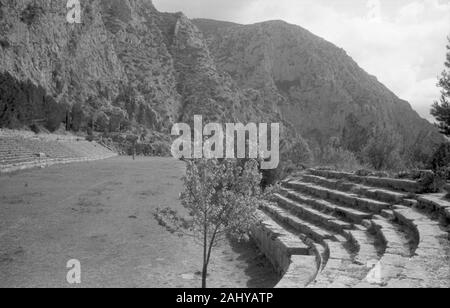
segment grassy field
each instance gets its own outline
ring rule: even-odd
[[[81,284],[77,287],[200,287],[201,250],[190,238],[180,238],[165,231],[152,216],[156,208],[169,206],[177,209],[181,207],[178,197],[182,189],[181,177],[184,171],[183,163],[172,159],[158,158],[139,158],[135,162],[126,156],[103,161],[51,167],[47,169],[31,170],[0,177],[0,287],[71,287],[66,280],[66,262],[71,259],[78,259],[81,263]],[[225,243],[215,251],[209,282],[209,287],[271,287],[276,284],[277,278],[271,267],[251,243]]]

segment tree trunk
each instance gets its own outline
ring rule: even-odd
[[[203,242],[203,260],[202,279],[202,287],[204,290],[207,286],[207,276],[208,258],[207,253],[208,249],[207,244],[208,243],[207,238],[207,224],[206,217],[205,215],[204,226],[204,232],[203,237],[204,235]]]
[[[206,264],[203,265],[202,276],[202,288],[205,289],[207,288],[207,277],[208,265]]]

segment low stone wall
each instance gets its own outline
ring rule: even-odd
[[[298,238],[286,231],[277,227],[269,217],[264,217],[259,225],[253,228],[251,235],[260,249],[270,261],[281,278],[280,282],[277,284],[276,288],[301,288],[305,287],[314,280],[318,272],[318,267],[315,256],[311,249]]]
[[[86,162],[100,160],[97,158],[78,158],[74,159],[44,159],[37,161],[26,163],[19,164],[15,166],[3,167],[0,168],[0,174],[6,174],[24,170],[39,168],[46,168],[54,165],[61,164],[65,164],[81,162]],[[117,155],[111,155],[112,158]]]

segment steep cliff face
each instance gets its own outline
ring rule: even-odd
[[[0,103],[0,117],[2,126],[7,125],[15,126],[21,123],[28,123],[33,120],[38,120],[46,114],[39,114],[40,97],[44,94],[51,96],[59,104],[73,104],[90,100],[104,99],[108,100],[118,95],[121,84],[126,81],[126,76],[112,47],[107,38],[107,32],[104,26],[99,12],[94,5],[87,4],[84,11],[84,24],[76,26],[70,26],[66,21],[65,14],[66,10],[64,1],[9,1],[1,0],[0,5],[1,14],[0,25],[0,39],[3,43],[0,49],[0,73],[2,77]],[[21,88],[21,96],[15,96],[14,90],[8,88],[7,80],[9,74]],[[43,88],[43,93],[34,97],[32,89],[25,83],[30,83]],[[28,108],[31,105],[36,105],[36,110]],[[5,99],[7,93],[10,99]]]
[[[229,74],[242,89],[255,89],[282,96],[280,107],[283,118],[294,125],[297,132],[309,139],[324,142],[331,137],[339,137],[346,146],[354,151],[359,151],[375,128],[388,129],[399,134],[405,148],[417,147],[423,148],[442,141],[442,139],[431,124],[420,118],[407,102],[401,100],[373,77],[366,73],[347,55],[345,51],[299,27],[280,21],[273,21],[250,25],[226,24],[209,20],[193,20],[207,37],[211,51],[219,68]]]
[[[15,1],[0,0],[2,13],[0,38],[1,42],[0,66],[2,97],[10,97],[0,100],[1,126],[16,127],[51,116],[29,106],[45,105],[45,99],[37,99],[30,94],[29,84],[41,87],[42,97],[49,96],[59,105],[67,109],[72,119],[70,124],[73,129],[84,129],[93,121],[97,123],[114,122],[108,129],[118,129],[121,125],[143,125],[148,128],[167,133],[176,121],[190,122],[194,114],[203,114],[206,120],[236,120],[280,119],[270,110],[264,110],[264,101],[257,91],[241,91],[230,77],[218,70],[201,32],[182,14],[169,14],[157,12],[150,0],[104,0],[82,1],[82,24],[68,24],[66,20],[66,9],[64,1],[25,0]],[[22,88],[23,95],[16,97],[10,79]],[[61,112],[53,122],[65,122],[65,112]]]
[[[117,107],[126,112],[127,120],[143,124],[150,128],[161,130],[168,130],[171,123],[176,118],[181,102],[176,90],[175,73],[172,59],[164,43],[164,38],[158,27],[154,25],[152,15],[157,13],[150,1],[82,1],[82,24],[68,24],[65,17],[67,12],[64,1],[2,1],[2,40],[7,42],[8,47],[2,49],[0,72],[7,72],[20,81],[29,81],[44,88],[59,103],[74,106],[81,103],[81,116],[74,115],[77,128],[82,128],[98,111],[110,118],[117,114]],[[36,119],[39,115],[33,114],[23,117],[25,103],[18,101],[12,104],[2,101],[2,106],[8,104],[8,123]],[[31,17],[23,20],[29,10]]]
[[[0,0],[0,127],[20,127],[38,121],[53,130],[64,124],[75,130],[83,130],[94,123],[97,129],[115,131],[141,126],[167,135],[175,121],[191,122],[195,114],[202,114],[206,121],[283,122],[283,136],[300,134],[320,144],[331,137],[339,137],[347,147],[357,152],[375,127],[389,128],[401,135],[405,146],[427,147],[442,140],[434,128],[416,114],[406,102],[400,100],[374,78],[367,74],[342,50],[299,27],[276,21],[246,26],[209,20],[190,20],[181,13],[172,14],[158,12],[150,0],[102,0],[82,1],[82,24],[66,23],[66,1],[30,0]]]

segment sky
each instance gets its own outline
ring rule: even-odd
[[[269,20],[282,20],[302,27],[346,50],[349,55],[365,70],[376,77],[402,99],[409,101],[415,110],[423,117],[431,121],[430,108],[433,102],[439,99],[440,91],[436,86],[437,80],[444,67],[447,39],[450,34],[450,0],[245,0],[152,0],[158,11],[173,12],[183,12],[190,18],[207,18],[247,24]]]

